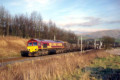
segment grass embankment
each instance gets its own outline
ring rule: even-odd
[[[76,70],[74,73],[75,74],[70,75],[64,79],[68,80],[67,79],[71,80],[75,79],[73,80],[120,80],[120,56],[115,56],[111,55],[106,57],[100,58],[101,57],[94,59],[96,60],[93,60],[89,66],[83,68],[77,69]]]
[[[20,51],[26,49],[26,45],[27,39],[25,39],[17,37],[9,37],[11,36],[7,37],[9,36],[5,37],[0,36],[0,58],[12,57],[16,56],[20,56],[20,54],[21,56]]]
[[[105,58],[106,56],[110,56],[110,55],[103,51],[92,51],[94,52],[90,52],[85,54],[74,53],[76,54],[71,53],[66,55],[56,56],[58,57],[53,57],[43,60],[38,60],[25,62],[21,63],[17,63],[13,65],[8,65],[5,67],[1,67],[0,70],[0,80],[89,80],[91,78],[89,72],[83,72],[82,69],[83,69],[90,65],[92,66],[91,63],[92,62],[93,65],[95,63],[91,61],[93,61],[96,58]]]

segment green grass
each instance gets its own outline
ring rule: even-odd
[[[120,43],[120,38],[119,38],[114,41]]]
[[[108,56],[110,57],[103,58],[99,58],[95,59],[89,67],[85,68],[86,69],[90,71],[91,72],[91,76],[93,76],[97,78],[99,80],[99,79],[106,80],[106,79],[119,80],[120,78],[120,56]]]
[[[63,79],[68,80],[110,80],[108,79],[115,80],[119,80],[120,78],[120,56],[115,56],[111,55],[111,56],[104,58],[96,58],[96,59],[92,61],[90,65],[86,67],[81,69],[82,68],[76,69],[76,70],[73,74],[69,75],[68,75]]]
[[[109,56],[111,57],[103,58],[98,58],[94,60],[90,66],[93,67],[98,67],[109,68],[116,69],[120,69],[120,56]]]

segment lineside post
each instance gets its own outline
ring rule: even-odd
[[[82,46],[83,48],[82,41],[82,34],[81,37],[81,54],[82,52]]]
[[[54,34],[54,42],[56,40],[56,36]]]
[[[77,44],[79,47],[79,36],[78,38]]]
[[[96,49],[96,38],[94,41],[94,49]]]

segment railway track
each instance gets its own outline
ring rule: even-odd
[[[0,59],[0,67],[5,66],[9,64],[14,64],[15,63],[27,61],[38,60],[39,59],[40,60],[44,60],[45,59],[54,57],[62,55],[68,55],[70,53],[74,53],[72,54],[76,53],[80,53],[81,55],[81,52],[79,51],[74,52],[64,53],[58,54],[48,55],[36,57],[16,57],[4,59]],[[87,51],[82,52],[86,54],[93,51],[98,51],[96,50],[85,50]]]

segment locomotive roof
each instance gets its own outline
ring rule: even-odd
[[[42,40],[45,41],[49,41],[58,42],[62,42],[64,41],[59,41],[55,40],[57,41],[51,40]]]
[[[62,43],[61,42],[63,43],[63,41],[59,41],[47,40],[43,40],[35,39],[31,39],[27,42],[32,41],[40,41],[45,42],[43,41],[48,42],[53,42],[51,43],[55,42],[60,43],[58,42]]]
[[[42,40],[36,39],[31,39],[27,42],[32,41],[40,41]]]

